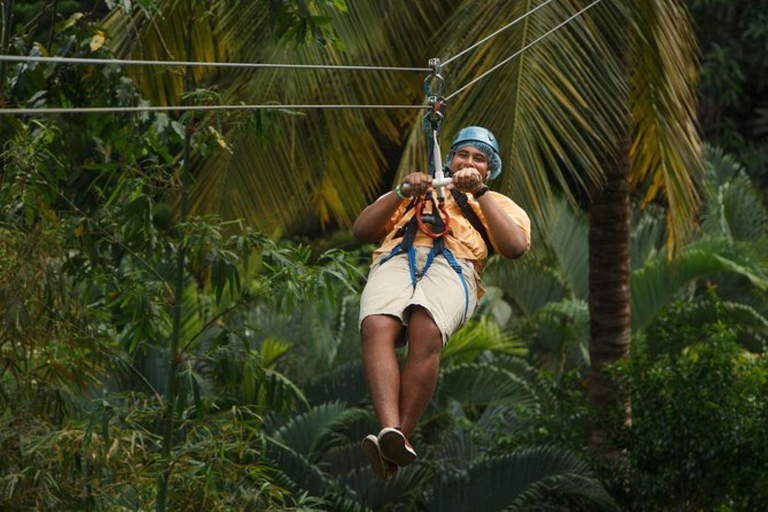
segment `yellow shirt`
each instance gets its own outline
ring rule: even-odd
[[[476,231],[453,198],[451,194],[447,192],[445,202],[445,208],[450,218],[450,226],[451,234],[445,236],[445,246],[452,252],[455,257],[471,261],[474,265],[476,281],[479,282],[488,257],[488,251],[480,234]],[[398,230],[409,222],[415,213],[415,207],[406,212],[409,201],[403,201],[387,223],[386,230],[388,234],[379,248],[374,253],[373,258],[375,262],[383,255],[389,254],[402,239],[394,237]],[[530,246],[530,220],[526,212],[509,198],[499,193],[489,191],[487,193],[512,219],[523,232],[526,238],[526,251]],[[488,232],[490,239],[495,251],[499,252],[498,248],[479,205],[470,194],[469,203]],[[432,239],[417,229],[413,246],[432,247]],[[427,202],[424,209],[424,213],[431,212],[431,203]],[[482,290],[478,285],[478,296],[482,295]]]

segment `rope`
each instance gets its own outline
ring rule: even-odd
[[[321,69],[367,71],[408,71],[429,72],[431,68],[405,67],[368,66],[337,65],[258,63],[224,62],[182,61],[142,60],[62,57],[23,56],[0,55],[0,62],[6,62],[23,63],[27,62],[71,64],[78,64],[129,65],[164,66],[182,66],[236,68],[272,68],[295,69]]]
[[[590,4],[565,20],[516,52],[511,56],[501,62],[484,73],[463,86],[445,98],[446,102],[502,66],[515,58],[521,54],[526,50],[533,46],[543,39],[564,26],[603,0],[595,0]]]
[[[199,105],[177,106],[148,106],[126,107],[83,107],[61,108],[56,107],[46,108],[22,108],[0,109],[0,115],[27,115],[68,114],[111,113],[125,113],[171,111],[214,111],[237,110],[268,110],[293,109],[402,109],[426,110],[432,107],[425,105],[379,105],[373,104],[353,105],[349,104],[333,105],[314,104],[294,105],[281,105],[275,104],[253,105],[244,104],[242,105]]]
[[[554,0],[547,0],[547,1],[526,12],[518,18],[479,41],[450,58],[441,63],[443,67],[477,47],[518,23],[553,1]]]

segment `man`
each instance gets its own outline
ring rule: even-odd
[[[432,200],[432,211],[425,214],[415,199],[431,190],[432,176],[416,172],[405,176],[401,184],[366,208],[355,221],[352,234],[365,241],[385,240],[375,252],[367,283],[361,298],[360,323],[364,372],[376,416],[382,428],[378,435],[369,435],[362,442],[362,448],[375,473],[383,479],[389,478],[398,467],[406,466],[416,459],[416,453],[408,440],[436,388],[441,350],[451,335],[463,326],[472,313],[482,292],[478,283],[491,249],[510,259],[518,258],[528,250],[530,243],[530,221],[526,213],[509,198],[488,190],[486,183],[500,174],[501,164],[496,137],[484,127],[465,127],[456,134],[446,160],[456,191],[473,195],[463,209],[457,201],[460,195],[455,191],[447,195],[442,209]],[[408,353],[401,373],[394,347],[406,341]],[[432,221],[432,228],[425,227],[424,217]]]

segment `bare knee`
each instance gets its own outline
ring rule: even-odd
[[[409,324],[409,358],[412,355],[421,358],[439,358],[442,350],[442,333],[431,316],[423,307],[417,306],[411,312]]]
[[[363,319],[361,326],[361,338],[364,349],[373,345],[386,344],[394,343],[402,333],[403,326],[399,318],[387,315],[370,315]]]

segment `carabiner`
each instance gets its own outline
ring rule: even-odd
[[[426,136],[431,139],[433,131],[440,134],[444,117],[442,112],[438,110],[430,110],[423,118],[423,123]]]
[[[424,90],[427,97],[441,97],[444,89],[445,81],[442,75],[440,74],[441,68],[440,60],[437,58],[429,59],[429,65],[432,69],[431,73],[424,79]],[[434,90],[436,85],[437,90]]]
[[[419,229],[423,233],[430,238],[434,239],[443,237],[450,232],[450,217],[442,201],[430,215],[436,215],[439,220],[443,222],[443,230],[439,232],[434,232],[426,226],[425,222],[422,218],[422,214],[426,201],[424,196],[420,196],[417,200],[415,207],[415,215]],[[433,208],[436,206],[432,199]]]

